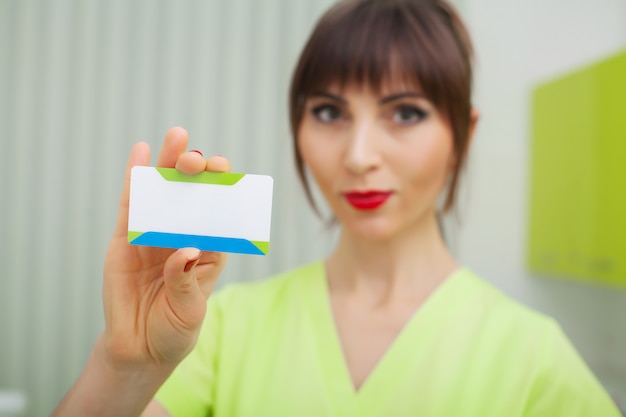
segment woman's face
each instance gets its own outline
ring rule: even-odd
[[[386,240],[406,231],[417,230],[428,222],[434,221],[438,197],[454,164],[452,131],[432,103],[423,96],[419,89],[402,85],[389,85],[378,94],[367,88],[348,86],[342,90],[332,86],[309,97],[305,104],[305,112],[298,133],[298,145],[303,159],[337,218],[350,233],[368,240]]]

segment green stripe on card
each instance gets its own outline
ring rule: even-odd
[[[236,184],[239,180],[245,176],[245,174],[233,173],[203,172],[198,174],[192,175],[185,174],[174,168],[168,168],[156,167],[157,170],[165,180],[175,182],[182,182],[206,184],[212,184],[230,186]]]
[[[128,231],[128,242],[131,242],[144,233],[142,232],[138,232]]]
[[[250,242],[265,254],[267,254],[269,250],[269,242],[257,241],[250,241]]]

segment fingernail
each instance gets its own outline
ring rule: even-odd
[[[195,149],[190,151],[191,152],[195,152],[201,155],[202,157],[203,155],[204,154],[200,151]]]
[[[202,252],[198,250],[196,255],[195,255],[187,260],[189,261],[185,264],[184,271],[185,272],[189,272],[199,261],[202,254]]]
[[[195,259],[197,260],[192,260],[187,262],[184,268],[184,272],[189,272],[199,261],[199,259]]]

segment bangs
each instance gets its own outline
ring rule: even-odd
[[[419,19],[424,13],[414,13],[406,3],[390,1],[377,3],[374,7],[366,2],[349,13],[341,13],[343,4],[339,4],[333,18],[326,21],[319,27],[318,36],[307,46],[309,59],[302,67],[301,78],[297,84],[301,87],[297,93],[301,101],[312,94],[336,85],[341,89],[349,85],[369,88],[379,94],[386,86],[416,87],[446,116],[446,98],[451,92],[445,90],[455,83],[448,83],[442,75],[455,78],[461,73],[450,66],[450,58],[458,64],[459,51],[454,51],[455,59],[446,50],[453,42],[448,31],[431,19]],[[428,8],[428,2],[418,7]]]

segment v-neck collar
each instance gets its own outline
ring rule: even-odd
[[[412,316],[381,358],[357,391],[354,387],[337,331],[337,327],[332,312],[327,277],[324,263],[320,261],[312,266],[309,294],[313,316],[312,321],[318,346],[320,366],[322,367],[329,392],[336,403],[337,410],[343,410],[337,415],[365,415],[366,410],[373,409],[367,403],[383,396],[387,391],[395,389],[390,379],[402,373],[406,366],[405,360],[431,339],[434,332],[439,328],[438,323],[442,322],[449,313],[448,308],[451,301],[463,293],[455,283],[462,274],[463,268],[459,268],[449,276],[437,287]],[[412,337],[417,332],[421,332],[420,337]]]

